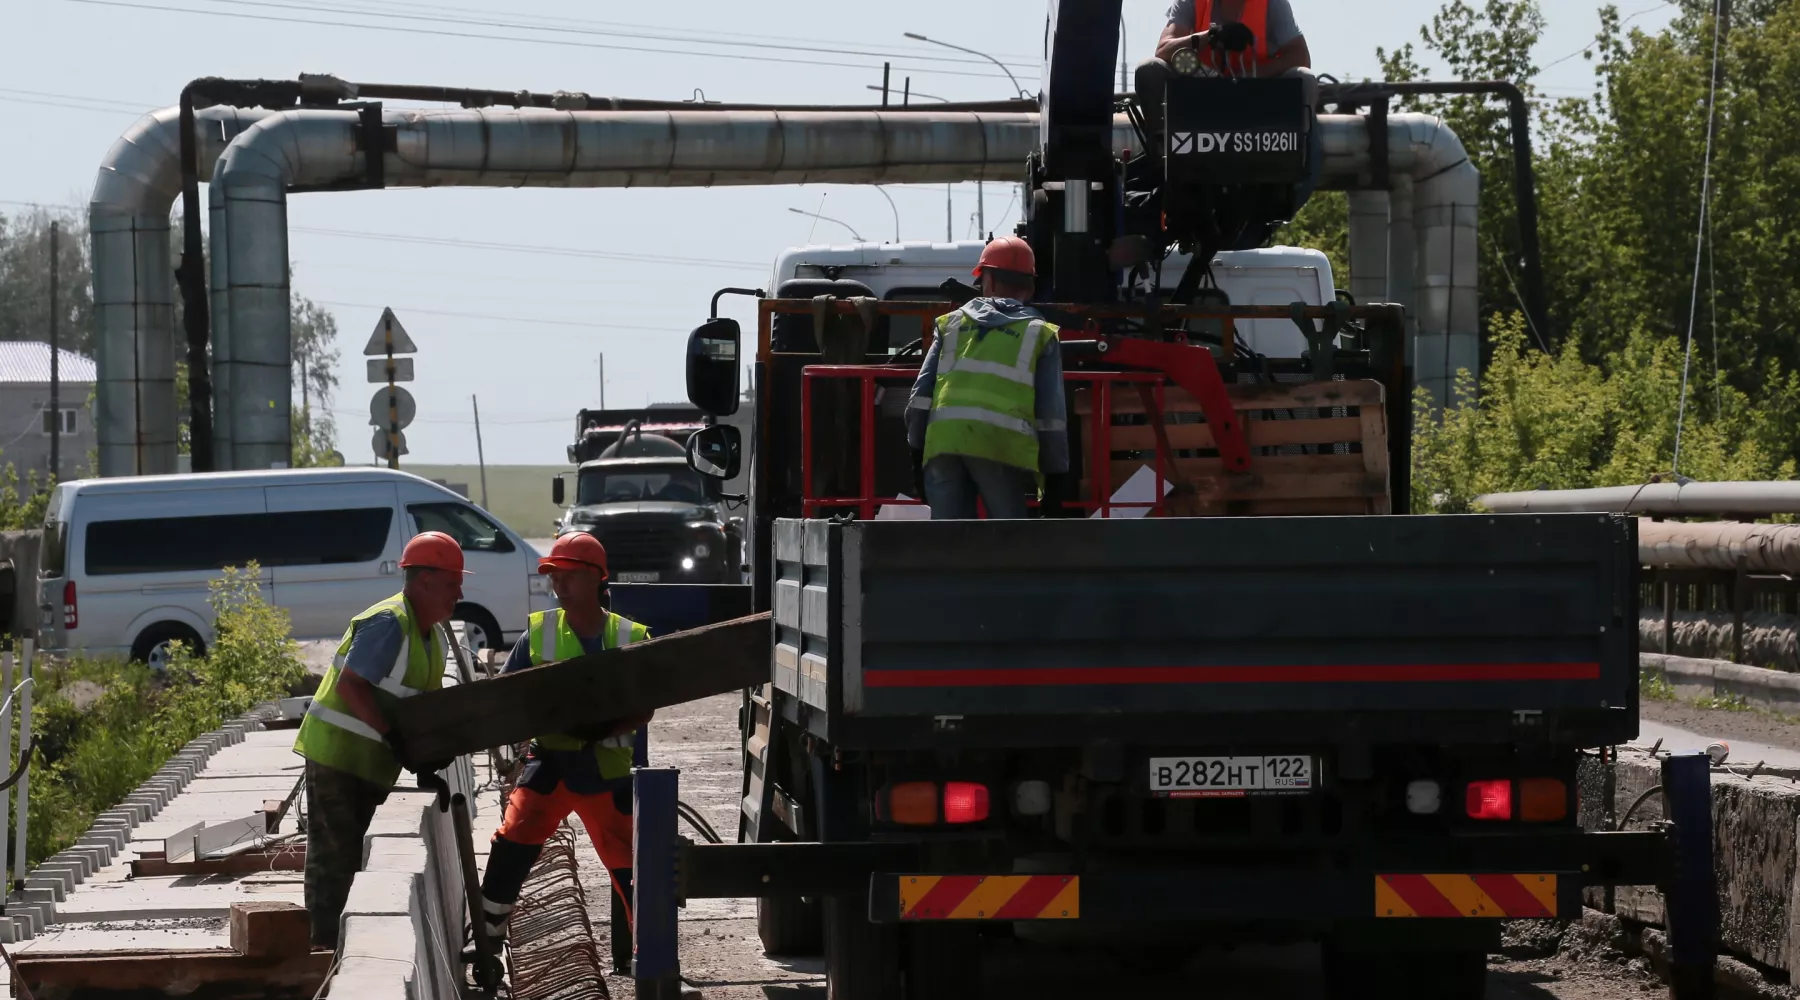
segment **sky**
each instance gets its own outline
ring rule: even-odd
[[[783,0],[635,5],[554,0],[420,2],[399,0],[0,0],[0,207],[86,204],[100,158],[138,113],[174,103],[186,81],[202,76],[284,78],[321,71],[349,80],[653,98],[780,103],[877,103],[884,59],[917,94],[952,100],[1000,99],[1013,93],[1003,70],[979,58],[905,38],[915,32],[992,54],[1035,94],[1041,64],[1044,0],[915,0],[902,4]],[[895,237],[923,241],[947,236],[944,186],[888,186],[894,205],[867,186],[813,186],[667,190],[396,190],[295,196],[289,206],[295,290],[332,310],[340,324],[339,447],[353,464],[372,459],[362,347],[385,305],[393,307],[417,345],[417,421],[406,431],[411,461],[443,465],[477,460],[471,397],[479,397],[486,459],[495,465],[562,463],[578,408],[600,404],[600,356],[605,355],[605,403],[613,408],[682,399],[685,332],[705,318],[711,293],[720,286],[766,284],[776,255],[792,245]],[[1413,41],[1442,0],[1292,1],[1318,69],[1349,80],[1377,76],[1376,48]],[[1599,27],[1596,0],[1545,2],[1550,27],[1538,54],[1542,89],[1556,96],[1588,93],[1592,67],[1578,55]],[[1125,0],[1127,58],[1134,65],[1153,49],[1168,0]],[[989,182],[981,193],[989,231],[1006,231],[1017,221],[1016,185]],[[1632,26],[1656,31],[1677,9],[1659,0],[1619,0]],[[949,193],[956,238],[975,238],[976,185]],[[723,310],[753,329],[753,307],[728,299]]]

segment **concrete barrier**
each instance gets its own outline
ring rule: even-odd
[[[1792,976],[1800,971],[1800,883],[1795,846],[1800,840],[1800,785],[1786,778],[1748,778],[1716,768],[1713,775],[1715,866],[1719,881],[1722,947],[1728,954]],[[1660,782],[1659,765],[1646,753],[1626,750],[1616,766],[1612,810],[1621,820],[1632,803]],[[1666,926],[1661,894],[1653,888],[1622,887],[1615,890],[1609,908],[1604,890],[1588,889],[1587,904],[1651,926]],[[1584,758],[1580,775],[1581,824],[1585,829],[1600,829],[1607,806],[1604,771],[1597,757]],[[1661,795],[1651,793],[1623,828],[1644,829],[1663,818]]]
[[[265,721],[279,714],[273,704],[263,705],[186,744],[158,772],[111,809],[101,813],[87,832],[62,852],[45,859],[28,872],[21,888],[8,895],[0,919],[0,943],[14,943],[34,937],[56,921],[55,904],[64,900],[85,878],[113,862],[129,843],[132,829],[155,818],[167,804],[201,772],[212,755],[222,748],[242,742],[246,733],[261,730]]]
[[[1800,674],[1736,664],[1728,661],[1663,655],[1659,653],[1640,653],[1640,666],[1645,673],[1665,679],[1682,699],[1739,697],[1751,705],[1786,714],[1800,715]]]

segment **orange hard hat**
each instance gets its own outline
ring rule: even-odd
[[[469,574],[464,568],[463,551],[459,543],[448,534],[438,531],[426,531],[413,537],[404,548],[400,562],[402,568],[430,568],[454,573]]]
[[[1016,236],[998,237],[986,244],[972,275],[978,279],[986,268],[991,268],[1029,277],[1036,275],[1035,256],[1029,244],[1023,238]]]
[[[554,542],[548,555],[540,559],[538,571],[543,574],[558,570],[596,569],[603,580],[609,576],[606,550],[601,542],[591,534],[584,532],[571,532],[558,537]]]

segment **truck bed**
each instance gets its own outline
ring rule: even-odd
[[[935,522],[786,520],[776,522],[774,686],[791,698],[792,720],[840,746],[1063,745],[1099,740],[1232,742],[1303,739],[1327,742],[1537,742],[1590,746],[1632,738],[1636,728],[1636,528],[1633,520],[1604,514]]]

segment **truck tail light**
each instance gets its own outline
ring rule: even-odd
[[[877,818],[883,822],[901,825],[934,825],[939,821],[938,803],[939,795],[937,783],[932,782],[906,782],[887,786],[877,798],[876,805]]]
[[[76,583],[72,580],[67,580],[63,589],[63,618],[65,631],[77,629],[79,620]]]
[[[911,781],[892,784],[884,787],[875,798],[876,819],[882,823],[910,826],[927,826],[943,824],[972,824],[986,821],[991,815],[991,795],[987,785],[973,782],[953,781],[941,784],[930,781]]]
[[[1519,817],[1526,822],[1552,822],[1564,819],[1568,816],[1567,786],[1562,780],[1551,778],[1530,778],[1519,782]]]
[[[983,822],[989,817],[990,805],[989,789],[983,784],[968,782],[949,782],[944,785],[943,804],[943,817],[947,824],[962,824]]]
[[[1467,816],[1471,819],[1497,821],[1511,820],[1513,814],[1512,795],[1512,782],[1507,779],[1472,781],[1467,786],[1465,803]]]

